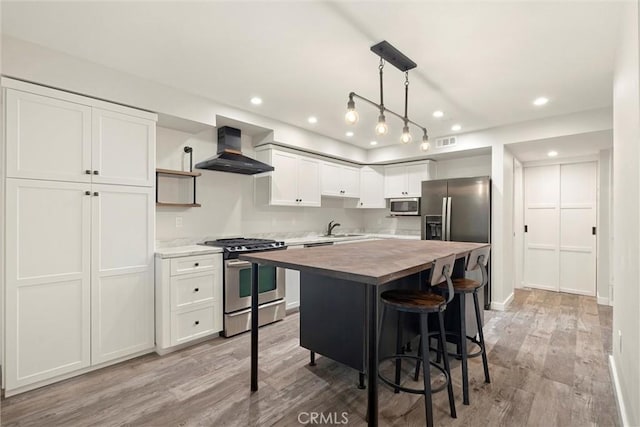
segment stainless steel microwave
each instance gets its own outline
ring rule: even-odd
[[[398,216],[420,216],[420,198],[398,198],[396,199],[390,199],[390,211],[391,215]]]

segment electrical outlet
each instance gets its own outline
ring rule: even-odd
[[[622,334],[621,330],[618,330],[619,344],[619,353],[622,354]]]
[[[176,228],[181,228],[183,225],[183,218],[179,216],[177,217],[176,218]]]

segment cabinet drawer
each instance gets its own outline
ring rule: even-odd
[[[172,345],[176,345],[212,333],[216,332],[215,325],[215,307],[209,307],[182,313],[176,313],[172,314],[172,332],[171,336]]]
[[[217,276],[216,272],[209,271],[197,273],[181,275],[171,278],[171,288],[172,292],[171,299],[171,309],[174,310],[181,308],[187,307],[194,304],[213,301],[215,285],[220,285],[216,283]]]
[[[199,256],[191,256],[171,259],[171,276],[211,270],[217,269],[221,268],[222,263],[221,259],[221,255],[203,255]]]

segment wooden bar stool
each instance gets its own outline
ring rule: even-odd
[[[383,292],[381,296],[383,305],[382,324],[384,326],[384,318],[387,309],[397,310],[400,319],[403,313],[414,313],[420,316],[421,355],[415,356],[401,353],[400,348],[402,341],[400,337],[402,325],[399,320],[397,347],[398,353],[381,359],[381,361],[396,359],[396,376],[395,381],[389,380],[380,373],[379,379],[396,390],[417,394],[424,394],[426,419],[428,427],[433,427],[432,398],[432,393],[441,391],[446,387],[448,391],[450,410],[452,418],[457,418],[447,351],[443,351],[444,368],[429,360],[429,335],[428,316],[432,313],[438,313],[439,331],[433,334],[437,334],[440,344],[440,348],[446,348],[444,342],[446,338],[444,327],[443,311],[454,296],[452,282],[450,276],[455,260],[455,254],[434,260],[431,272],[431,286],[441,284],[450,291],[447,299],[438,294],[421,290],[391,290]],[[400,386],[400,362],[402,358],[418,360],[424,359],[425,368],[423,373],[424,389],[414,389]],[[431,386],[430,369],[431,365],[443,373],[446,381],[442,386],[432,390]]]
[[[475,281],[470,279],[462,278],[453,279],[453,290],[455,294],[459,296],[460,304],[460,329],[459,333],[451,335],[457,335],[460,353],[448,353],[461,359],[463,390],[463,404],[469,405],[468,358],[482,356],[485,380],[486,383],[490,383],[490,378],[483,332],[483,326],[481,318],[481,310],[478,298],[478,291],[484,287],[488,281],[488,276],[486,267],[491,247],[487,246],[472,251],[467,259],[466,272],[480,269],[482,273],[482,282]],[[465,315],[466,307],[466,295],[470,293],[473,295],[479,340],[474,337],[467,336]],[[479,346],[479,351],[469,354],[468,352],[466,339]],[[449,288],[440,283],[436,288],[441,292],[450,292]]]

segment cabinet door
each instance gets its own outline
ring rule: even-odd
[[[300,200],[297,205],[318,207],[321,205],[320,182],[320,161],[313,159],[300,156],[298,166],[298,197]]]
[[[378,170],[368,167],[366,167],[361,170],[361,181],[360,190],[361,194],[358,206],[360,208],[386,208],[386,202],[384,196],[384,176],[382,172]]]
[[[385,190],[384,194],[385,198],[400,197],[407,197],[407,175],[405,166],[389,166],[385,168]]]
[[[289,269],[285,269],[285,290],[286,310],[294,309],[300,307],[300,271],[296,270]],[[302,250],[304,246],[289,246],[286,250]]]
[[[342,196],[356,198],[360,197],[360,170],[357,168],[347,166],[343,166],[342,169],[341,179],[342,183]]]
[[[152,187],[155,179],[155,122],[149,120],[111,111],[93,108],[92,161],[92,168],[97,175],[93,175],[93,183],[134,185]]]
[[[91,108],[87,106],[28,93],[6,89],[6,108],[7,176],[17,178],[45,179],[62,181],[91,182],[91,176],[85,172],[91,172]]]
[[[84,193],[89,190],[89,184],[15,179],[6,179],[6,351],[5,387],[10,390],[90,366],[90,203],[91,197]]]
[[[422,181],[430,180],[428,164],[416,164],[414,165],[409,165],[406,167],[407,177],[407,194],[404,196],[415,197],[421,197],[421,185]]]
[[[328,196],[342,196],[341,176],[343,167],[340,165],[334,163],[322,162],[321,167],[321,194]]]
[[[152,265],[154,230],[154,198],[153,189],[111,185],[93,185],[92,210],[92,306],[92,363],[97,364],[152,348],[154,344],[154,299]]]
[[[271,163],[275,170],[272,172],[271,183],[271,193],[270,204],[275,205],[297,205],[298,193],[298,177],[297,173],[298,167],[298,156],[286,152],[282,152],[273,150],[272,155]]]

